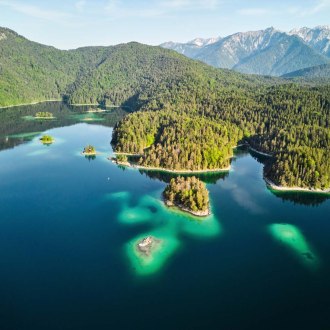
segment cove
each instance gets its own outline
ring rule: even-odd
[[[1,329],[110,329],[143,329],[146,321],[160,329],[177,328],[243,329],[261,327],[274,330],[282,327],[321,328],[329,323],[328,308],[330,264],[329,223],[330,199],[325,195],[274,192],[268,189],[262,177],[263,164],[261,159],[243,149],[236,150],[231,172],[198,175],[207,185],[211,200],[212,216],[204,220],[196,220],[188,215],[166,208],[161,201],[161,193],[174,174],[117,167],[106,159],[112,152],[110,143],[113,125],[127,112],[119,108],[103,113],[93,113],[94,121],[86,120],[88,107],[69,107],[60,103],[49,103],[0,110],[0,165],[0,275]],[[145,261],[133,251],[135,243],[149,234],[157,237],[165,243],[154,259]],[[57,120],[45,121],[26,120],[25,116],[32,116],[39,111],[51,111]],[[82,148],[90,143],[101,153],[94,158],[86,158],[81,155]],[[53,136],[55,141],[51,146],[43,146],[39,141],[39,137],[46,134]],[[282,233],[288,230],[290,239],[278,239],[277,233]],[[308,252],[312,253],[313,259],[308,258]]]

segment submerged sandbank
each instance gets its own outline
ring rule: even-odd
[[[138,236],[129,242],[126,246],[126,250],[128,258],[130,261],[133,268],[138,275],[150,275],[156,272],[161,268],[162,268],[172,254],[179,248],[179,242],[176,238],[157,231],[143,234]],[[153,243],[147,248],[142,247],[138,244],[143,244],[147,237],[152,237]]]
[[[311,268],[317,268],[319,265],[319,260],[315,253],[314,253],[312,249],[299,229],[295,226],[290,224],[280,223],[282,224],[272,224],[269,228],[271,235],[281,243],[291,250],[296,255],[303,264]]]

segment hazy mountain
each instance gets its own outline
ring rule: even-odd
[[[261,43],[256,51],[252,51],[250,55],[240,60],[233,68],[234,70],[245,73],[280,76],[286,73],[321,64],[329,63],[330,61],[305,44],[296,36],[289,36],[285,33],[276,31],[268,32],[268,34],[266,29],[259,37],[261,40],[265,40],[266,42]]]
[[[199,61],[194,61],[172,50],[139,44],[135,42],[107,47],[87,47],[66,51],[32,42],[10,30],[0,28],[0,106],[12,105],[54,99],[75,103],[127,106],[136,111],[145,110],[125,117],[121,135],[124,139],[125,149],[144,153],[144,159],[149,165],[161,158],[159,165],[172,169],[179,165],[183,168],[215,168],[218,161],[228,160],[227,155],[232,154],[232,146],[237,145],[242,138],[258,150],[275,155],[265,169],[265,175],[278,185],[325,189],[329,189],[329,133],[327,117],[330,101],[329,84],[293,84],[285,79],[243,74],[229,70],[216,69]],[[313,49],[306,45],[297,36],[287,36],[271,28],[266,31],[235,35],[202,47],[211,48],[217,43],[234,49],[243,69],[249,71],[254,64],[269,71],[283,72],[286,64],[283,57],[293,56],[295,60],[307,56],[311,61]],[[274,45],[281,43],[282,53]],[[258,58],[255,64],[251,58]]]
[[[200,60],[215,67],[233,69],[244,73],[248,73],[279,76],[294,71],[308,67],[329,63],[329,59],[323,54],[309,45],[299,36],[299,37],[293,33],[289,34],[279,31],[271,27],[264,30],[256,31],[242,32],[234,34],[210,43],[195,45],[191,42],[185,44],[165,43],[160,46],[175,50],[189,57]],[[325,31],[322,35],[327,35]]]
[[[304,28],[294,29],[289,32],[290,35],[295,35],[302,39],[304,42],[319,52],[329,57],[330,57],[330,26],[318,26],[314,28],[302,27]]]
[[[283,77],[288,78],[302,77],[303,78],[330,78],[330,64],[325,64],[323,65],[315,66],[300,70],[288,73],[288,74],[283,75]]]
[[[172,41],[164,43],[160,45],[161,47],[171,49],[176,51],[179,53],[191,58],[194,58],[204,46],[210,45],[220,40],[221,38],[219,37],[217,38],[207,38],[209,39],[197,38],[192,40],[186,43],[180,43],[172,42]]]

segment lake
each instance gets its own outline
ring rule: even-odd
[[[209,189],[213,215],[203,220],[166,208],[161,201],[161,193],[173,175],[157,172],[149,172],[119,167],[108,160],[112,153],[111,144],[112,126],[128,112],[117,107],[101,113],[87,113],[88,107],[70,107],[60,103],[45,103],[0,110],[0,329],[11,329],[171,329],[330,329],[330,200],[328,196],[308,193],[276,193],[268,190],[262,177],[263,159],[243,149],[236,150],[231,172],[199,175]],[[134,246],[138,240],[151,234],[164,241],[164,247],[155,260],[145,264],[134,254]],[[87,144],[93,144],[99,153],[95,158],[86,158],[80,153]],[[33,115],[39,111],[51,111],[56,120],[34,120]],[[49,134],[56,139],[52,145],[42,145],[39,140],[42,134]]]

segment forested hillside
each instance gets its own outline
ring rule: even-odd
[[[322,65],[314,66],[308,68],[288,73],[282,77],[286,78],[298,78],[300,77],[309,79],[312,78],[328,78],[329,82],[330,80],[330,64],[326,64]]]
[[[242,131],[235,125],[228,122],[218,121],[216,122],[196,115],[191,117],[185,114],[174,112],[169,113],[163,110],[158,112],[152,112],[148,111],[132,114],[121,121],[116,128],[113,137],[113,142],[118,152],[126,152],[140,154],[145,154],[140,159],[139,164],[143,166],[152,167],[159,167],[174,170],[193,170],[220,169],[227,168],[230,164],[230,159],[233,155],[233,149],[242,137]]]
[[[330,187],[329,141],[330,101],[330,84],[324,84],[291,82],[283,79],[239,74],[229,70],[216,69],[199,62],[191,60],[170,50],[133,43],[109,47],[89,47],[68,51],[63,51],[31,42],[9,30],[2,29],[0,41],[0,106],[36,101],[52,98],[63,99],[70,103],[97,103],[128,106],[131,110],[140,111],[125,118],[114,130],[113,144],[116,151],[142,153],[140,164],[146,166],[158,166],[173,169],[212,169],[226,167],[232,154],[231,148],[239,142],[247,142],[257,149],[273,155],[265,169],[265,174],[276,183],[286,186],[296,186],[325,189]]]
[[[0,29],[1,38],[0,43],[0,106],[12,105],[22,103],[26,103],[49,99],[61,99],[61,95],[66,86],[75,80],[78,64],[73,54],[66,51],[61,51],[54,48],[42,45],[29,41],[10,30],[6,29]]]

